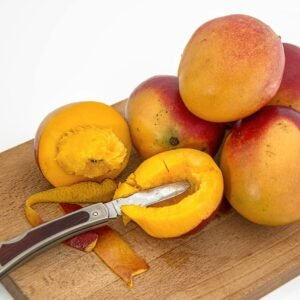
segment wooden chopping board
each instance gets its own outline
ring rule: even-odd
[[[16,270],[2,281],[16,299],[161,299],[256,299],[300,274],[300,223],[274,228],[259,226],[248,222],[232,210],[221,213],[206,227],[202,231],[184,238],[170,239],[165,240],[151,238],[132,222],[125,228],[119,220],[111,224],[133,247],[137,253],[146,259],[150,266],[150,270],[134,279],[134,286],[131,290],[99,260],[94,253],[87,254],[73,249],[61,244],[39,255]],[[0,154],[0,240],[7,240],[17,235],[30,227],[25,218],[23,210],[25,199],[32,194],[50,188],[36,166],[33,155],[33,142],[30,141]],[[62,214],[56,205],[44,204],[37,207],[46,220]],[[129,167],[122,176],[124,178],[141,161],[137,155],[133,155]],[[124,101],[115,106],[119,111],[124,112]]]

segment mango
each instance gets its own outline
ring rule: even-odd
[[[285,66],[282,80],[278,91],[269,104],[272,105],[281,105],[285,106],[290,107],[300,112],[300,47],[287,43],[283,43],[285,55]]]
[[[93,181],[100,182],[106,178],[116,178],[126,166],[128,162],[132,147],[128,125],[123,117],[113,108],[103,103],[92,101],[87,101],[68,104],[57,109],[51,113],[42,121],[37,132],[34,142],[36,161],[41,171],[47,180],[54,186],[65,186],[84,181]]]
[[[252,114],[268,103],[278,90],[283,73],[285,57],[283,47],[280,39],[271,28],[262,22],[252,17],[244,15],[229,15],[212,20],[200,26],[192,36],[185,48],[180,63],[178,73],[180,94],[186,106],[192,113],[205,120],[216,122],[229,122],[243,118]]]
[[[223,192],[223,179],[221,171],[212,158],[204,152],[193,149],[184,148],[166,151],[155,155],[142,162],[142,163],[133,173],[129,175],[125,182],[121,183],[115,192],[114,198],[125,197],[139,191],[169,183],[186,180],[190,183],[191,187],[188,195],[177,203],[160,207],[143,207],[136,205],[126,205],[121,208],[124,215],[135,222],[146,232],[153,237],[164,238],[178,237],[187,233],[194,229],[202,223],[208,221],[214,213],[219,207],[222,200]]]
[[[191,148],[201,150],[211,155],[216,153],[222,141],[225,130],[225,125],[221,123],[214,123],[203,120],[192,114],[185,106],[179,94],[178,78],[174,76],[164,76],[155,76],[143,82],[132,92],[127,103],[127,118],[133,143],[138,152],[145,158],[147,158],[161,152],[177,148]]]
[[[222,150],[220,166],[224,177],[225,195],[234,209],[247,219],[258,224],[273,226],[287,224],[300,220],[300,169],[298,164],[300,155],[300,114],[294,110],[283,106],[266,106],[255,114],[237,123],[227,138]]]

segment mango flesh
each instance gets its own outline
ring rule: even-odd
[[[212,20],[199,27],[189,41],[183,52],[178,72],[180,94],[187,108],[194,114],[203,119],[214,122],[228,122],[240,119],[252,114],[269,102],[279,88],[284,68],[284,51],[279,37],[267,25],[252,17],[244,15],[230,15]]]
[[[163,238],[177,237],[189,232],[211,216],[217,209],[221,202],[223,194],[223,182],[222,173],[214,161],[208,154],[194,149],[183,148],[163,152],[151,157],[143,162],[124,182],[120,184],[115,193],[114,198],[125,197],[139,191],[169,183],[187,180],[191,186],[190,194],[180,201],[180,202],[162,207],[143,207],[135,205],[130,205],[122,206],[122,211],[124,215],[138,224],[145,231],[150,235],[154,237]]]
[[[79,102],[66,105],[54,111],[47,116],[41,124],[36,135],[34,143],[36,160],[41,171],[47,180],[54,186],[65,186],[84,181],[93,181],[100,182],[106,178],[115,178],[126,167],[131,151],[131,140],[128,125],[122,116],[113,108],[100,102],[90,101]]]
[[[299,166],[300,148],[300,114],[289,108],[278,106],[266,106],[258,112],[236,124],[226,140],[221,155],[221,162],[220,166],[224,176],[225,194],[231,205],[243,216],[249,220],[258,224],[269,225],[281,225],[300,220],[300,170]]]
[[[300,47],[287,43],[283,43],[285,55],[285,66],[282,80],[278,91],[269,104],[272,105],[281,105],[285,106],[290,107],[300,112]]]
[[[145,158],[147,158],[155,154],[172,149],[185,147],[192,148],[204,151],[211,155],[215,154],[222,140],[225,130],[225,125],[221,123],[214,123],[202,120],[188,111],[180,97],[178,83],[178,78],[174,76],[155,76],[141,83],[133,92],[129,98],[127,105],[127,117],[133,142],[139,153]]]

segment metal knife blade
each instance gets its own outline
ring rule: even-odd
[[[148,206],[165,200],[176,196],[188,190],[190,186],[188,182],[184,181],[180,182],[177,182],[160,186],[146,190],[138,192],[125,198],[121,198],[113,200],[105,204],[108,208],[112,215],[114,209],[118,216],[122,214],[121,210],[121,206],[126,205],[131,205]]]

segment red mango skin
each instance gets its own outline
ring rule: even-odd
[[[204,220],[196,227],[182,236],[180,237],[184,237],[192,235],[197,233],[203,229],[210,223],[215,219],[219,217],[221,213],[222,214],[223,214],[229,211],[230,207],[230,206],[226,200],[227,199],[223,199],[219,206],[208,218]]]
[[[130,96],[127,104],[126,115],[128,121],[133,142],[138,152],[145,158],[147,158],[161,152],[182,147],[192,148],[204,151],[211,155],[216,153],[222,141],[225,130],[225,124],[209,122],[201,119],[192,114],[185,106],[180,96],[179,91],[178,78],[174,76],[162,75],[160,76],[155,76],[141,83],[133,92]]]
[[[283,106],[266,106],[253,115],[236,123],[226,140],[222,150],[220,164],[224,179],[226,197],[235,210],[247,219],[258,224],[274,226],[288,224],[300,220],[300,170],[299,166],[300,148],[300,114],[294,110]]]
[[[285,67],[282,80],[279,89],[274,97],[269,104],[272,105],[281,105],[289,107],[294,109],[300,112],[300,49],[298,46],[286,43],[283,43],[285,55]]]
[[[75,249],[88,252],[92,250],[96,243],[98,239],[98,233],[95,233],[97,232],[91,230],[80,234],[64,241],[64,244],[69,246]],[[60,203],[60,206],[65,214],[67,214],[75,211],[82,208],[82,206],[77,204],[69,203]]]

